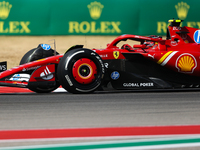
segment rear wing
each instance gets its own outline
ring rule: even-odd
[[[5,62],[0,62],[0,72],[6,71],[7,69],[7,61],[3,61]]]

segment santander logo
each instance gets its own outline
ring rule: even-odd
[[[53,78],[53,74],[52,74],[47,66],[46,65],[46,69],[44,69],[44,73],[43,71],[40,75],[41,78],[45,80],[49,80]]]

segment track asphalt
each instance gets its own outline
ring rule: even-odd
[[[12,87],[0,87],[0,94],[18,94],[29,93],[33,93],[33,92],[26,88],[22,88]],[[54,91],[52,92],[68,92],[66,90],[61,87],[60,87]]]
[[[176,125],[174,126],[152,126],[130,127],[114,127],[82,128],[48,129],[39,129],[31,130],[33,129],[7,130],[0,130],[0,150],[15,150],[13,149],[20,150],[24,149],[28,150],[31,149],[44,150],[42,149],[61,150],[66,149],[71,150],[78,149],[76,150],[91,149],[117,150],[136,149],[172,149],[177,148],[181,149],[186,148],[200,148],[200,125]],[[64,140],[71,140],[90,139],[85,142],[81,142],[58,144],[36,144],[25,146],[20,146],[20,142],[29,141],[45,141]],[[0,94],[23,94],[34,93],[29,90],[20,88],[0,87]],[[53,92],[67,92],[61,88],[60,88]],[[11,146],[13,142],[19,142],[18,146]],[[95,139],[96,137],[96,142],[89,142],[91,138]]]

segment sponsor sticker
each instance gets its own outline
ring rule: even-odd
[[[108,54],[103,54],[105,55],[100,55],[101,58],[107,58],[108,56]]]
[[[200,30],[196,30],[194,34],[194,41],[199,44],[200,44]]]
[[[30,75],[28,74],[15,74],[8,80],[15,81],[24,81],[28,82],[30,77]]]
[[[24,68],[22,70],[23,72],[31,70],[39,69],[38,68],[42,66],[34,66],[36,67]]]
[[[197,66],[197,62],[194,56],[188,53],[185,53],[181,55],[177,58],[176,63],[175,65],[178,70],[178,72],[189,73],[193,73],[194,70]]]
[[[115,71],[111,73],[111,77],[113,80],[117,80],[120,76],[120,74],[116,71]]]
[[[123,83],[123,86],[126,87],[152,87],[155,85],[152,83]]]
[[[50,45],[46,44],[41,44],[41,46],[44,50],[48,50],[52,47]]]
[[[179,44],[175,41],[171,41],[171,45],[173,46],[177,46]]]
[[[0,62],[0,72],[7,70],[7,62]]]
[[[50,71],[48,67],[46,65],[46,68],[44,70],[40,75],[41,78],[42,76],[42,79],[47,80],[49,80],[53,78],[54,77],[52,73]]]

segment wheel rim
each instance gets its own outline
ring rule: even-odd
[[[72,70],[72,73],[75,80],[79,83],[84,84],[88,84],[94,81],[96,77],[97,72],[97,68],[94,62],[91,60],[87,58],[83,58],[78,60],[74,63]]]

